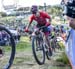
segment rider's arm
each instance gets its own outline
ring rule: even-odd
[[[29,28],[33,20],[33,16],[32,15],[29,19],[29,23],[27,27],[28,28]]]

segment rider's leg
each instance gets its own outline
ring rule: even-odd
[[[49,38],[48,39],[49,32],[46,32],[45,35],[45,37],[48,47],[51,48]]]
[[[49,34],[50,29],[49,31],[48,27],[44,27],[46,28],[43,28],[44,36],[45,34],[45,39],[49,49],[50,56],[52,56],[52,49],[50,43],[49,36],[50,32]]]
[[[49,53],[51,57],[52,55],[52,49],[50,43],[48,36],[49,36],[49,32],[46,32],[45,34],[45,38],[49,49]]]
[[[43,27],[43,30],[45,37],[48,47],[51,48],[49,38],[48,39],[50,32],[49,34],[50,30],[50,29],[47,28],[49,27],[45,27],[44,29]]]

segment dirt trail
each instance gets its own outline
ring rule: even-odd
[[[16,53],[16,56],[14,62],[14,63],[11,68],[12,69],[71,69],[68,67],[63,67],[65,66],[61,63],[54,61],[59,57],[57,56],[61,55],[61,50],[60,52],[54,53],[54,54],[51,58],[51,60],[47,60],[46,58],[45,64],[42,65],[38,65],[35,60],[33,56],[32,52],[22,52],[18,53],[20,52]],[[59,65],[60,63],[60,67]]]

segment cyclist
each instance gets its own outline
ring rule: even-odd
[[[51,18],[46,12],[42,11],[38,11],[38,7],[35,5],[34,4],[31,8],[31,12],[32,14],[30,18],[29,23],[25,30],[27,32],[33,20],[35,20],[37,23],[36,27],[38,27],[38,28],[43,26],[47,26],[43,28],[43,32],[44,32],[47,43],[51,52],[49,53],[52,54],[51,48],[48,37],[49,33],[48,27],[51,23]],[[48,19],[48,20],[47,21],[47,19]]]

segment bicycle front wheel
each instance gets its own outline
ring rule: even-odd
[[[2,26],[0,26],[0,69],[10,69],[11,66],[13,62],[15,55],[15,43],[13,38],[12,35],[9,30]]]
[[[32,37],[32,49],[34,57],[37,63],[40,65],[44,64],[45,60],[45,52],[43,44],[43,40],[40,40],[35,37]]]

